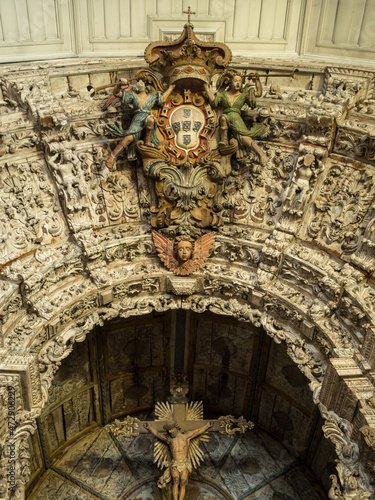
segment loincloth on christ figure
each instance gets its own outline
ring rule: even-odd
[[[168,463],[167,467],[163,475],[159,479],[157,484],[160,489],[166,488],[167,484],[171,481],[171,471],[176,470],[180,473],[187,469],[190,474],[192,471],[192,466],[189,459],[185,459],[184,461],[180,461],[174,460]]]

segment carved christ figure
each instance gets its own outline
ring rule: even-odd
[[[254,124],[251,129],[248,129],[241,116],[241,109],[246,104],[252,108],[256,107],[255,97],[260,97],[262,94],[262,87],[258,77],[255,78],[256,92],[249,88],[243,91],[243,79],[241,75],[237,74],[229,74],[222,78],[223,84],[215,97],[208,85],[205,83],[205,88],[209,101],[214,107],[222,109],[223,113],[219,120],[220,130],[220,144],[225,145],[228,143],[228,126],[231,131],[235,139],[238,140],[240,148],[249,148],[256,152],[259,157],[261,165],[265,165],[267,158],[265,154],[252,138],[261,136],[265,134],[267,130],[266,125],[258,123]],[[224,90],[226,85],[228,90]]]
[[[158,487],[163,488],[172,480],[172,496],[173,500],[184,500],[185,496],[189,473],[192,472],[193,466],[190,455],[191,453],[191,441],[200,437],[213,425],[209,422],[197,429],[185,432],[180,427],[176,421],[172,420],[164,424],[164,429],[169,434],[165,435],[158,431],[148,422],[143,425],[158,439],[167,445],[169,449],[169,457],[164,457],[164,463],[167,467],[163,475],[158,482]]]
[[[243,417],[237,418],[230,415],[224,416],[214,420],[203,420],[203,402],[189,402],[185,396],[188,391],[187,384],[172,384],[170,402],[158,402],[155,407],[155,414],[157,419],[152,422],[142,421],[129,415],[121,422],[117,420],[106,427],[117,436],[122,435],[126,439],[131,439],[139,434],[151,432],[157,439],[154,446],[154,462],[160,469],[166,469],[158,481],[158,487],[162,489],[167,487],[168,483],[172,482],[172,500],[185,500],[186,490],[189,474],[201,464],[204,454],[200,447],[200,443],[209,442],[209,432],[218,432],[225,435],[233,435],[237,432],[242,433],[253,428],[255,424],[246,421]]]
[[[162,107],[168,98],[176,85],[171,85],[163,94],[159,91],[156,93],[150,93],[150,88],[146,86],[143,80],[137,82],[136,92],[127,90],[123,91],[122,96],[122,105],[126,108],[134,109],[134,114],[129,128],[125,130],[118,124],[108,125],[108,129],[114,134],[124,138],[110,155],[106,162],[107,168],[112,168],[115,161],[119,153],[124,149],[128,149],[128,159],[135,159],[135,145],[140,140],[143,129],[146,128],[145,144],[157,147],[159,142],[157,137],[156,128],[156,120],[151,114],[151,109],[156,106]]]

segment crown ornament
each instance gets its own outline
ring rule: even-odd
[[[155,42],[148,45],[145,51],[145,59],[152,70],[162,74],[164,81],[182,88],[187,87],[194,91],[198,84],[197,80],[201,82],[200,86],[204,83],[209,83],[213,75],[223,71],[230,62],[232,57],[231,51],[224,43],[207,42],[203,42],[198,39],[194,33],[194,27],[190,20],[190,14],[192,13],[189,8],[189,20],[184,26],[182,33],[178,39],[174,41],[162,42]]]

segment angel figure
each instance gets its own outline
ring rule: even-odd
[[[175,240],[170,240],[161,234],[153,231],[153,238],[159,257],[166,266],[177,275],[188,275],[199,269],[209,256],[209,252],[212,247],[214,239],[214,233],[209,233],[204,235],[196,241],[186,235],[176,237]]]
[[[238,140],[242,155],[244,148],[251,148],[258,156],[261,164],[265,165],[267,161],[267,157],[260,147],[254,142],[253,137],[264,136],[267,132],[268,128],[265,124],[257,123],[253,124],[252,128],[248,129],[241,116],[241,109],[246,104],[254,109],[256,105],[255,97],[260,97],[262,94],[262,86],[258,76],[251,77],[255,82],[256,88],[255,92],[250,88],[243,90],[244,81],[241,75],[232,71],[226,71],[218,82],[219,89],[216,98],[207,83],[205,86],[205,90],[210,103],[216,108],[221,108],[223,113],[219,120],[221,140],[219,144],[226,145],[228,142],[228,127],[236,140]]]
[[[108,129],[114,134],[124,138],[109,156],[106,162],[107,168],[112,168],[115,161],[118,155],[123,149],[127,149],[128,159],[132,160],[136,159],[135,149],[136,143],[140,140],[143,129],[146,129],[145,144],[157,147],[159,142],[157,137],[156,128],[156,121],[154,117],[151,113],[152,108],[156,106],[161,107],[167,101],[175,86],[171,85],[163,94],[160,90],[156,93],[152,93],[152,88],[146,85],[143,80],[138,80],[135,91],[123,89],[122,94],[122,104],[125,109],[132,109],[134,114],[129,127],[125,130],[117,123],[108,125]]]
[[[199,465],[202,454],[199,448],[199,442],[204,438],[204,434],[212,425],[210,422],[201,427],[192,431],[184,432],[175,420],[170,420],[163,427],[167,434],[165,435],[155,430],[149,422],[143,425],[159,440],[155,446],[155,459],[160,467],[166,467],[164,474],[159,478],[158,487],[163,489],[172,480],[173,484],[172,489],[172,500],[184,500],[189,473]]]

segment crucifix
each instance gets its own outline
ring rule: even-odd
[[[185,379],[181,382],[177,382],[171,386],[171,395],[166,403],[157,403],[155,407],[155,414],[157,418],[155,421],[141,421],[134,417],[128,416],[121,422],[117,420],[107,426],[114,435],[122,435],[128,440],[140,434],[149,432],[157,438],[154,448],[154,462],[159,468],[166,469],[158,481],[158,488],[165,488],[169,482],[172,482],[172,500],[184,500],[189,473],[203,461],[203,452],[199,446],[201,441],[206,443],[209,439],[208,432],[217,432],[228,435],[233,435],[237,432],[243,433],[253,428],[255,424],[242,418],[235,418],[230,415],[220,417],[214,420],[204,420],[203,415],[203,402],[188,402],[186,395],[188,391],[188,386]]]
[[[192,11],[191,10],[190,6],[188,6],[188,10],[187,11],[183,11],[183,14],[187,14],[188,16],[188,22],[189,26],[191,24],[190,21],[191,15],[195,15],[197,13]]]

